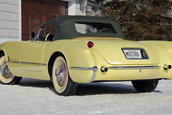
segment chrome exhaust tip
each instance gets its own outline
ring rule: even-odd
[[[107,69],[109,68],[102,66],[100,70],[102,71],[100,72],[107,72],[109,70]]]
[[[163,69],[166,70],[171,69],[172,67],[171,65],[164,64]]]

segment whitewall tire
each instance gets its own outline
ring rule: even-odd
[[[21,80],[22,78],[21,77],[17,77],[12,74],[8,67],[7,63],[6,62],[5,55],[3,54],[4,55],[0,55],[0,83],[3,84],[18,84]]]
[[[71,80],[69,73],[67,64],[65,59],[64,56],[58,56],[55,60],[53,65],[52,74],[53,85],[57,93],[57,94],[65,96],[72,95],[76,93],[77,85],[76,83]]]

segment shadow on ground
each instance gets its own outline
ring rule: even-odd
[[[78,87],[76,95],[78,96],[89,95],[106,94],[128,94],[137,93],[133,87],[132,85],[129,85],[116,82],[112,83],[113,82],[108,83],[100,82],[95,82],[95,83],[79,84]],[[48,88],[55,93],[56,93],[53,87],[53,85],[51,81],[35,80],[29,79],[25,79],[19,84],[20,86],[29,87],[46,88]],[[156,90],[153,92],[157,93],[161,93],[160,91]]]
[[[136,92],[132,86],[133,85],[128,85],[120,83],[115,82],[113,83],[100,83],[102,82],[98,83],[97,82],[95,83],[85,84],[81,84],[78,86],[78,90],[77,95],[89,95],[104,94],[123,94],[136,93]]]
[[[53,89],[53,85],[51,81],[42,80],[38,80],[32,79],[23,78],[21,82],[18,84],[21,86],[27,87],[31,87],[44,88],[52,87]]]

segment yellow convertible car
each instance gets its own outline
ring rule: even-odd
[[[172,42],[168,41],[132,41],[126,40],[121,31],[119,24],[110,19],[99,17],[77,16],[60,16],[41,25],[39,31],[36,33],[30,33],[33,38],[33,41],[16,41],[6,42],[0,45],[0,82],[3,84],[15,84],[19,83],[22,77],[46,80],[52,80],[55,89],[57,94],[66,96],[67,95],[72,95],[76,93],[78,83],[89,83],[97,81],[131,81],[135,89],[139,92],[152,92],[157,86],[159,80],[164,79],[172,79],[172,73],[171,67],[172,63]]]

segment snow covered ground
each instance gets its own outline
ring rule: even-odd
[[[139,115],[137,114],[146,115],[172,115],[172,80],[164,80],[160,81],[158,87],[154,92],[150,93],[137,93],[132,86],[130,82],[125,82],[103,83],[81,84],[78,89],[78,93],[74,96],[65,97],[56,95],[51,82],[47,81],[25,79],[18,85],[0,85],[0,115],[58,115],[56,114],[65,115],[88,115],[86,114],[92,115],[96,114],[109,115]]]

